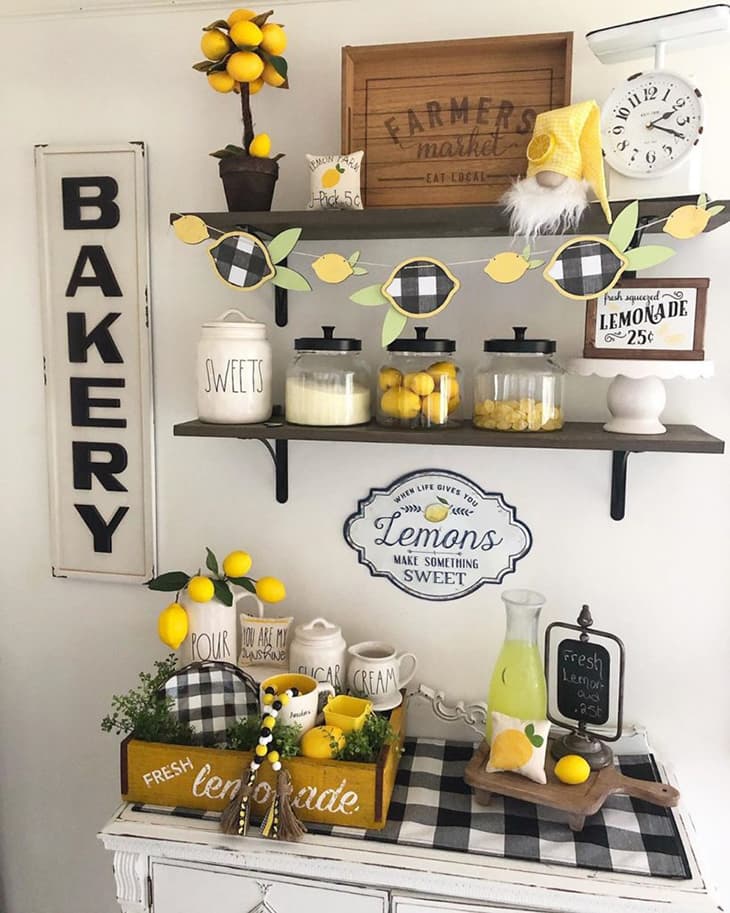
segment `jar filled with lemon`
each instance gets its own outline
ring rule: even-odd
[[[513,327],[514,338],[490,339],[483,342],[487,358],[475,376],[473,423],[476,428],[488,430],[530,432],[559,430],[564,424],[563,402],[564,370],[554,359],[556,344],[553,339],[526,339],[526,327]]]
[[[455,340],[427,338],[427,327],[416,327],[415,338],[399,338],[387,346],[390,356],[387,364],[380,368],[378,376],[378,398],[377,421],[382,425],[418,429],[444,428],[458,425],[461,417],[461,371],[454,360]]]

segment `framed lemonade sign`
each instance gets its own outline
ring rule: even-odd
[[[502,494],[486,491],[462,475],[444,470],[425,470],[404,475],[386,488],[374,488],[359,502],[358,510],[346,520],[344,530],[345,539],[374,576],[386,577],[401,590],[420,598],[443,601],[462,597],[488,583],[501,583],[507,574],[514,572],[517,563],[532,547],[532,535],[527,526],[517,518],[515,508],[505,502]]]
[[[365,207],[403,207],[496,203],[515,177],[525,173],[526,151],[538,113],[570,104],[571,90],[572,32],[342,48],[342,152],[364,151],[362,186]]]

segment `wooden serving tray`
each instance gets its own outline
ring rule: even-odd
[[[555,763],[548,744],[545,770],[548,783],[541,785],[513,772],[486,773],[486,766],[489,754],[489,745],[483,741],[467,765],[464,775],[465,782],[474,789],[476,802],[481,805],[488,805],[493,794],[502,795],[564,811],[568,816],[568,824],[573,831],[583,830],[585,818],[598,812],[610,795],[622,794],[664,807],[675,807],[678,803],[679,791],[668,784],[651,782],[625,776],[616,767],[611,766],[592,772],[585,783],[574,785],[563,784],[556,777],[554,771]]]

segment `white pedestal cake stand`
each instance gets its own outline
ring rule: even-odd
[[[629,434],[661,434],[667,430],[659,419],[666,403],[664,380],[678,378],[693,379],[708,378],[714,376],[714,364],[710,361],[692,361],[574,358],[568,362],[567,369],[570,374],[585,376],[593,375],[613,379],[607,394],[607,404],[612,417],[604,426],[605,431]]]

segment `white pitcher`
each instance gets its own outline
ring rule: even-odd
[[[351,657],[349,664],[347,677],[349,686],[352,691],[371,700],[375,711],[389,710],[399,706],[402,700],[401,689],[410,682],[417,668],[417,657],[412,653],[398,654],[393,646],[384,642],[369,641],[350,646],[348,651]]]

